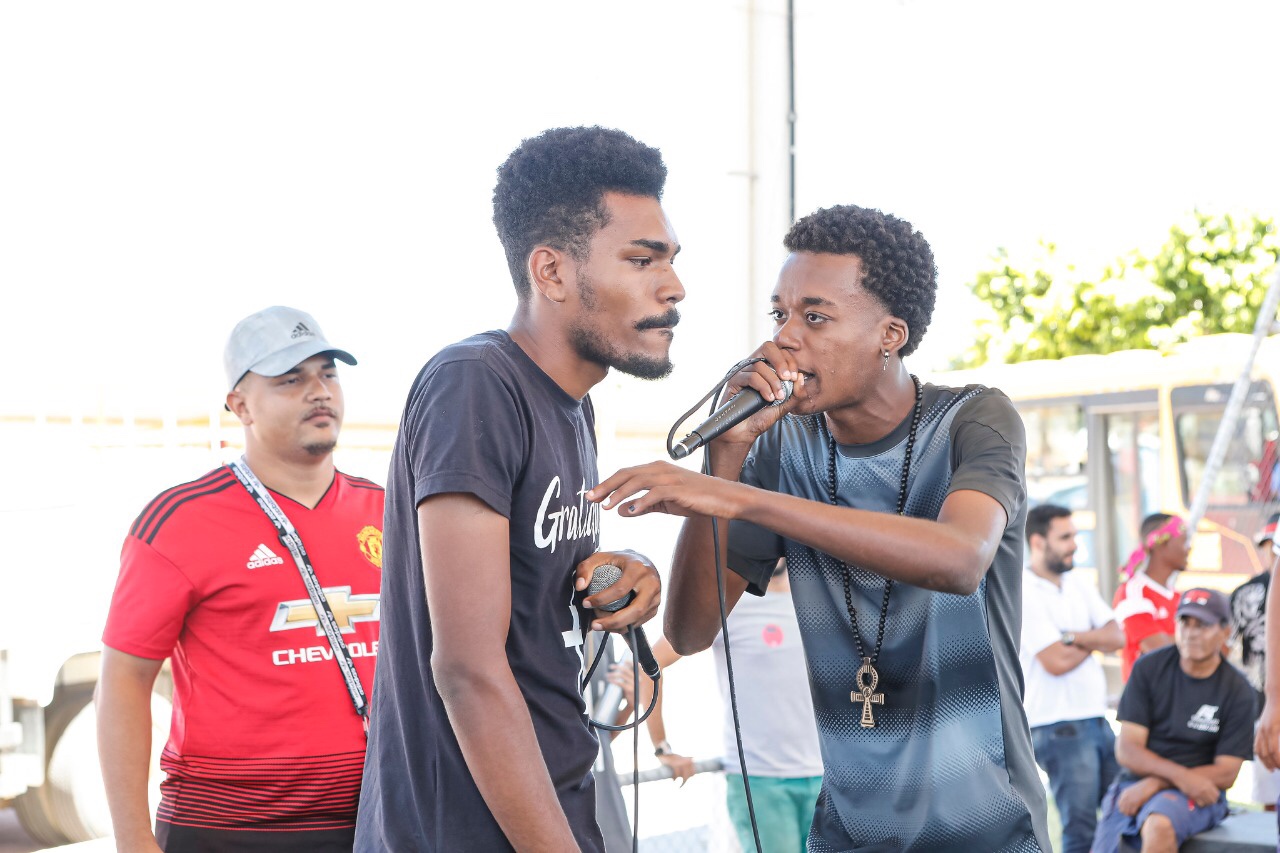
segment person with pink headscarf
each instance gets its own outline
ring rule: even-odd
[[[1141,528],[1141,545],[1131,555],[1122,572],[1123,583],[1116,593],[1113,603],[1113,610],[1124,631],[1126,640],[1122,655],[1122,678],[1127,681],[1135,661],[1143,654],[1173,643],[1179,594],[1171,588],[1171,579],[1175,573],[1186,569],[1189,550],[1185,522],[1179,516],[1157,513],[1144,518]]]

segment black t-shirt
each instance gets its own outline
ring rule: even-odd
[[[528,706],[546,766],[576,838],[583,851],[603,851],[603,840],[595,820],[593,762],[599,750],[578,688],[587,615],[572,587],[575,566],[597,550],[600,510],[583,495],[598,482],[593,416],[590,400],[570,397],[502,331],[483,333],[444,349],[426,364],[411,390],[398,435],[386,492],[381,644],[372,702],[372,719],[356,834],[356,851],[403,851],[510,850],[510,845],[479,793],[462,755],[431,674],[432,628],[426,602],[418,537],[417,506],[430,495],[471,493],[510,520],[512,611],[506,656]],[[469,579],[461,572],[455,582],[465,586]]]
[[[1230,600],[1232,613],[1233,630],[1241,652],[1242,671],[1258,693],[1259,702],[1263,699],[1265,687],[1265,610],[1271,574],[1269,570],[1252,577],[1232,592]]]
[[[1202,679],[1192,678],[1181,669],[1179,650],[1173,645],[1142,655],[1137,661],[1120,699],[1117,717],[1120,722],[1136,723],[1150,730],[1146,747],[1159,756],[1186,767],[1210,765],[1219,754],[1251,759],[1256,715],[1254,691],[1241,673],[1224,659],[1212,675]],[[1126,769],[1121,772],[1121,780],[1132,781],[1136,776]]]

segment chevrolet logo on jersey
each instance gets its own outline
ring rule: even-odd
[[[378,593],[351,595],[351,586],[324,588],[325,595],[341,633],[355,633],[354,622],[380,621],[380,602]],[[324,631],[310,598],[279,603],[270,628],[272,632],[304,628],[314,628],[317,636],[324,636]]]

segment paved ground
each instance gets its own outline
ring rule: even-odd
[[[0,809],[0,853],[30,853],[39,849],[38,845],[28,836],[19,823],[15,814],[12,809]]]
[[[0,853],[32,853],[44,849],[27,835],[19,823],[13,809],[0,809]],[[57,848],[58,853],[114,853],[115,847],[111,838],[68,845]]]

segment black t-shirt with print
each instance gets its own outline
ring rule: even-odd
[[[1251,759],[1256,715],[1254,691],[1242,674],[1226,660],[1222,661],[1215,672],[1206,678],[1192,678],[1182,670],[1177,646],[1169,646],[1140,656],[1120,699],[1117,717],[1119,721],[1141,725],[1149,730],[1147,749],[1186,768],[1211,764],[1219,754]],[[1131,781],[1137,777],[1126,769],[1121,771],[1121,780]]]
[[[425,365],[411,390],[396,443],[386,493],[381,645],[373,692],[371,726],[355,842],[356,851],[505,851],[512,848],[483,800],[464,759],[433,680],[431,661],[433,641],[418,540],[417,506],[428,497],[448,493],[472,494],[509,520],[512,612],[506,649],[509,664],[527,704],[541,751],[562,806],[583,852],[604,850],[595,815],[592,766],[599,749],[578,687],[587,614],[573,591],[575,566],[597,550],[600,510],[583,495],[598,482],[593,414],[589,399],[580,401],[567,394],[502,331],[483,333],[444,349]],[[469,585],[465,561],[458,562],[456,584]],[[476,606],[484,606],[485,589],[472,590]]]
[[[1265,688],[1265,609],[1271,574],[1269,570],[1252,577],[1231,593],[1230,599],[1234,637],[1238,641],[1241,654],[1242,671],[1256,690],[1261,702]]]

